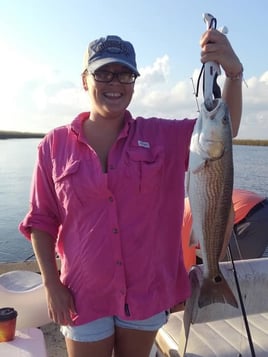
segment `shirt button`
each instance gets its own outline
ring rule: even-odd
[[[112,196],[110,196],[109,199],[110,202],[113,202],[114,200]]]
[[[117,259],[116,263],[118,266],[122,266],[122,261],[118,260]]]
[[[113,231],[114,234],[117,234],[118,233],[118,229],[116,228],[114,228]]]

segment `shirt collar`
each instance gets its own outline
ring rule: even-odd
[[[83,126],[84,121],[88,119],[90,115],[90,112],[82,112],[75,117],[71,124],[71,128],[74,133],[80,140],[84,140],[85,139],[82,128]],[[130,112],[126,110],[125,112],[124,121],[124,125],[122,130],[118,138],[120,138],[128,136],[128,134],[130,126],[134,119],[133,119],[131,114]]]

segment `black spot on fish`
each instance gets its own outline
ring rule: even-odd
[[[216,276],[214,279],[215,284],[216,283],[218,283],[222,282],[222,280],[221,276]]]

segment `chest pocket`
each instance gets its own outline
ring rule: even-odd
[[[53,179],[56,192],[59,202],[66,208],[68,207],[70,202],[75,198],[79,198],[76,192],[74,178],[77,174],[79,170],[80,164],[80,160],[74,160],[76,161],[71,161],[66,164],[65,167],[58,167],[54,161],[53,172]]]
[[[137,192],[146,193],[159,188],[161,183],[163,170],[163,152],[162,148],[155,148],[152,150],[148,148],[138,147],[128,148],[127,154],[126,167],[127,165],[126,172],[128,178],[131,182],[131,189],[136,188]]]
[[[89,203],[107,196],[106,178],[101,171],[97,161],[93,162],[89,160],[69,159],[64,166],[59,166],[54,161],[53,170],[53,177],[55,189],[60,203],[64,206],[65,209],[73,207],[71,208],[77,209],[77,202],[81,205],[89,207]]]

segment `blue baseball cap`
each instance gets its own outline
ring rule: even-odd
[[[122,40],[119,36],[110,35],[109,36],[101,38],[89,43],[88,47],[84,56],[83,71],[87,69],[92,73],[101,67],[108,64],[114,63],[118,63],[124,65],[130,69],[138,76],[140,75],[137,69],[135,51],[133,46],[130,42]]]

